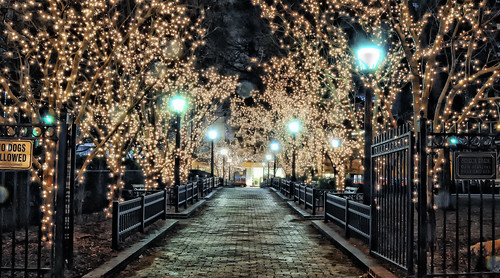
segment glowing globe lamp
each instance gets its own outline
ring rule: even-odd
[[[178,114],[182,113],[186,108],[187,104],[187,102],[185,98],[181,96],[174,96],[170,101],[170,106],[171,110]]]
[[[266,160],[270,161],[271,159],[272,161],[272,155],[271,154],[267,154],[266,156]]]
[[[217,137],[218,136],[217,131],[213,130],[209,130],[211,131],[208,131],[208,138],[211,140],[215,140]]]
[[[383,53],[381,49],[376,46],[365,46],[367,47],[362,47],[360,48],[356,51],[356,55],[359,61],[361,71],[362,70],[374,70],[379,64],[383,57]]]
[[[340,147],[341,143],[339,139],[333,138],[330,143],[331,143],[331,144],[333,148],[337,148]]]
[[[280,143],[274,142],[272,143],[271,143],[270,147],[273,152],[274,152],[278,151],[280,147],[279,144]]]
[[[297,134],[299,132],[300,128],[300,122],[296,120],[291,121],[288,125],[288,128],[291,133],[293,134]]]

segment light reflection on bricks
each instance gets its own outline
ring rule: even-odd
[[[302,221],[281,201],[268,190],[253,188],[226,188],[219,192],[215,198],[208,202],[203,211],[196,216],[184,222],[183,227],[166,238],[146,256],[127,268],[119,277],[359,277],[363,274],[346,256],[318,234],[310,225],[310,221]]]

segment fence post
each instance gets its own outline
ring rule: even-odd
[[[417,148],[418,164],[419,180],[417,184],[418,186],[418,232],[417,273],[417,277],[425,277],[427,273],[427,241],[426,237],[427,233],[427,156],[426,152],[427,132],[427,124],[425,118],[421,117],[418,121]]]
[[[179,197],[178,195],[179,189],[177,185],[173,187],[174,194],[172,195],[176,196],[173,198],[175,198],[174,203],[175,201],[175,212],[178,213],[179,211]]]
[[[301,204],[301,197],[302,191],[302,187],[299,183],[298,188],[298,192],[299,190],[298,195],[298,203],[300,207]]]
[[[118,249],[119,247],[119,220],[120,216],[119,215],[119,202],[117,201],[113,201],[112,208],[112,248],[114,249]]]
[[[346,204],[345,207],[345,237],[348,238],[349,238],[349,199],[345,199]]]
[[[305,186],[301,185],[299,187],[301,192],[304,192],[300,194],[299,195],[299,204],[300,206],[301,202],[303,203],[305,208],[307,209],[307,206],[305,201],[306,195],[306,190]],[[300,197],[303,196],[303,198]]]
[[[165,220],[167,218],[167,214],[168,198],[168,193],[167,189],[165,189],[163,190],[164,206],[164,211],[162,219]]]
[[[145,232],[145,215],[146,217],[145,208],[145,195],[142,195],[141,198],[141,225],[140,232],[143,233]]]
[[[316,189],[313,188],[312,191],[312,215],[315,215],[316,213],[316,198],[315,200],[316,194]]]
[[[324,202],[323,206],[324,212],[324,222],[326,223],[328,222],[327,215],[327,203],[328,205],[327,199],[328,195],[327,195],[328,193],[326,191],[322,194],[324,194],[324,198],[323,202]]]
[[[185,188],[184,193],[184,209],[187,209],[188,201],[188,188],[189,188],[188,184],[184,185]]]
[[[196,202],[198,202],[198,181],[197,181],[193,183],[193,204]],[[195,196],[194,192],[196,189],[196,200],[194,197]]]
[[[56,213],[54,218],[55,222],[55,236],[54,240],[55,248],[54,277],[63,277],[65,256],[64,245],[65,211],[66,206],[65,202],[66,198],[67,174],[67,160],[68,152],[67,145],[68,136],[67,113],[65,108],[62,108],[60,116],[60,131],[58,135],[58,140],[57,153],[58,157],[56,169],[57,169],[56,184],[57,184],[55,205]]]

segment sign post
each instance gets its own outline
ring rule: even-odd
[[[0,140],[0,169],[25,170],[27,170],[31,168],[33,148],[33,144],[32,141],[26,140]]]

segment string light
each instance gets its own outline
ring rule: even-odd
[[[207,125],[214,121],[216,107],[237,88],[236,76],[222,76],[213,69],[199,70],[196,66],[195,50],[203,44],[205,11],[185,5],[180,1],[153,1],[137,1],[133,8],[121,1],[81,1],[62,4],[54,2],[26,1],[22,3],[1,2],[1,6],[8,5],[14,16],[5,17],[5,33],[8,38],[7,47],[15,51],[7,52],[5,65],[0,74],[0,85],[5,96],[1,123],[16,123],[19,115],[35,123],[59,124],[62,110],[67,110],[78,127],[78,142],[90,142],[95,146],[77,173],[77,180],[82,184],[87,166],[95,158],[105,159],[113,182],[109,187],[108,200],[121,199],[116,193],[125,186],[122,178],[125,172],[127,159],[136,159],[146,177],[146,188],[156,187],[160,179],[166,182],[173,180],[173,158],[175,153],[168,134],[172,132],[169,122],[176,117],[167,109],[163,109],[163,100],[180,91],[189,101],[190,109],[184,117],[182,128],[181,177],[186,180],[194,151],[201,143]],[[57,162],[55,141],[47,138],[42,141],[43,154],[33,164],[32,179],[42,185],[42,230],[48,243],[52,242],[54,210],[52,204],[55,192],[55,167]],[[49,116],[42,116],[46,111],[53,111]],[[34,136],[38,135],[38,130],[34,130]],[[105,212],[110,216],[109,207]]]

